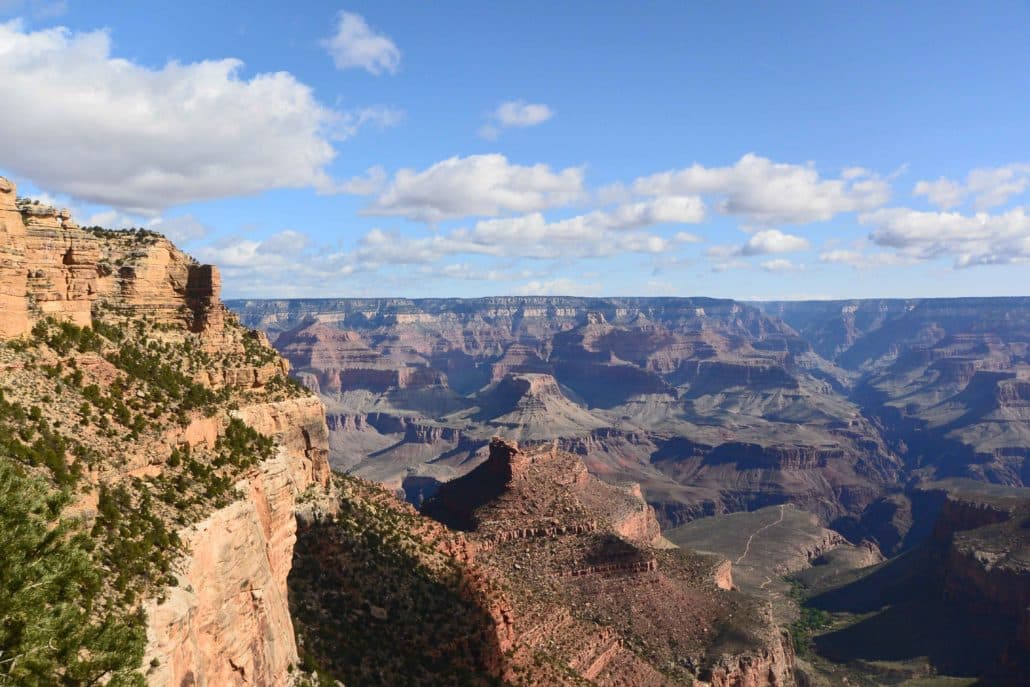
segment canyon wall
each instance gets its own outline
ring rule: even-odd
[[[127,505],[145,504],[179,540],[167,574],[140,582],[145,599],[128,603],[127,613],[140,604],[146,612],[144,671],[147,684],[168,687],[290,684],[299,657],[288,603],[287,578],[292,566],[299,496],[306,493],[313,499],[329,493],[329,434],[322,402],[287,379],[288,364],[275,353],[263,335],[244,330],[221,302],[218,268],[198,264],[160,235],[138,230],[125,232],[80,228],[65,211],[16,197],[15,185],[0,177],[0,340],[20,339],[8,358],[27,348],[29,357],[78,374],[58,381],[15,357],[6,366],[4,394],[33,405],[39,388],[57,397],[41,413],[51,428],[70,426],[83,446],[76,466],[85,480],[69,510],[89,522],[103,519],[103,494],[122,493]],[[82,456],[93,456],[84,471]],[[63,329],[52,321],[74,325]]]
[[[189,553],[181,562],[177,585],[167,590],[167,599],[148,603],[148,645],[146,661],[157,659],[157,666],[148,673],[148,684],[156,686],[285,685],[298,658],[288,600],[287,585],[296,539],[297,497],[311,487],[328,489],[328,432],[321,403],[312,397],[245,406],[233,414],[262,434],[276,438],[279,454],[259,465],[236,485],[242,498],[188,528],[181,534]],[[191,437],[194,445],[211,439],[200,432]]]

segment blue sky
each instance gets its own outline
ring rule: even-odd
[[[1026,295],[1030,260],[1030,5],[1024,2],[794,3],[575,2],[463,3],[178,3],[0,0],[0,86],[7,91],[0,113],[0,172],[18,183],[20,192],[72,208],[81,222],[154,227],[223,271],[225,296],[473,296],[503,294],[704,295],[743,298]]]

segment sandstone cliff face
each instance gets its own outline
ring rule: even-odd
[[[262,463],[253,474],[237,485],[244,498],[214,513],[181,534],[189,552],[183,562],[177,585],[168,591],[166,601],[148,603],[148,647],[145,662],[155,658],[159,665],[148,673],[148,684],[156,686],[282,685],[288,683],[290,668],[298,662],[292,622],[289,614],[286,581],[291,566],[296,524],[295,505],[297,495],[315,480],[314,474],[298,474],[296,456],[285,450],[276,459]]]
[[[157,234],[116,232],[100,233],[81,229],[66,211],[16,197],[16,186],[7,179],[0,178],[0,279],[0,296],[4,305],[0,319],[0,336],[9,337],[26,333],[37,319],[48,316],[86,326],[92,322],[92,307],[99,302],[163,324],[183,326],[195,332],[211,332],[214,337],[221,333],[225,309],[219,300],[220,278],[216,267],[199,265]]]
[[[328,435],[323,406],[316,398],[310,397],[244,406],[232,414],[263,435],[276,438],[279,455],[258,465],[236,486],[242,497],[226,508],[220,509],[181,534],[188,552],[181,564],[178,585],[168,590],[166,601],[148,603],[148,639],[147,660],[156,659],[159,665],[148,674],[148,684],[159,686],[286,685],[299,660],[288,603],[287,580],[292,564],[296,532],[297,497],[310,487],[329,488]],[[182,437],[188,442],[211,442],[210,428],[202,421]]]
[[[0,177],[0,337],[4,338],[16,335],[28,330],[29,324],[26,296],[27,271],[25,265],[25,229],[21,213],[16,206],[16,186],[5,178]]]
[[[286,685],[299,658],[287,598],[287,578],[292,564],[299,495],[323,493],[329,488],[328,433],[322,402],[288,382],[288,366],[260,334],[245,331],[219,300],[220,280],[216,267],[200,265],[157,234],[80,229],[66,212],[16,197],[13,184],[0,178],[0,341],[18,337],[20,341],[0,348],[5,361],[2,393],[30,407],[46,432],[72,432],[55,443],[65,454],[52,461],[56,477],[79,480],[69,511],[98,527],[112,528],[111,519],[147,516],[124,531],[112,530],[115,541],[151,526],[162,544],[133,542],[129,552],[149,551],[162,560],[155,570],[135,560],[136,579],[120,580],[117,591],[130,587],[120,610],[131,614],[139,604],[147,612],[144,669],[148,684],[169,686]],[[110,505],[111,494],[120,494],[118,506]],[[121,562],[107,563],[117,573]],[[162,585],[172,575],[176,584]]]

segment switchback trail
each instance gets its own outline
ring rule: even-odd
[[[739,565],[744,559],[748,555],[751,544],[753,540],[758,534],[767,529],[782,522],[784,518],[786,504],[782,504],[780,507],[780,514],[778,520],[763,526],[750,535],[746,543],[745,550],[737,560],[734,564]]]

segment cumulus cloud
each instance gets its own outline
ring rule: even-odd
[[[754,233],[740,249],[740,254],[750,256],[777,253],[797,252],[806,250],[811,246],[805,238],[784,233],[776,229],[769,229]]]
[[[925,196],[931,204],[946,210],[963,204],[968,198],[972,197],[974,209],[985,210],[1005,204],[1012,198],[1025,192],[1030,186],[1030,163],[1016,163],[993,168],[976,168],[968,173],[963,183],[942,177],[934,181],[918,181],[913,190],[913,195]]]
[[[633,193],[646,196],[681,195],[708,195],[718,197],[717,210],[725,214],[742,215],[760,224],[787,223],[801,224],[830,219],[840,213],[870,210],[884,204],[890,196],[890,185],[878,176],[862,168],[850,168],[838,179],[823,179],[813,166],[779,163],[749,153],[730,167],[706,167],[698,165],[639,178],[631,186]],[[613,193],[616,187],[610,187],[606,193]]]
[[[205,238],[212,233],[212,229],[190,214],[180,216],[166,218],[162,217],[148,223],[147,227],[164,235],[174,243],[181,245]],[[100,224],[100,226],[112,226],[110,225]]]
[[[111,56],[111,40],[106,30],[78,33],[62,27],[29,32],[17,21],[0,24],[0,81],[4,88],[4,102],[0,110],[0,159],[6,169],[51,190],[66,193],[82,201],[111,206],[127,212],[152,215],[165,208],[194,201],[254,193],[273,188],[333,187],[325,169],[335,156],[333,141],[346,139],[364,124],[395,122],[397,112],[381,107],[342,113],[321,105],[308,87],[286,72],[259,74],[248,79],[240,78],[241,61],[228,58],[184,64],[171,62],[156,70]]]
[[[811,246],[805,238],[785,233],[775,229],[769,229],[756,232],[743,245],[718,245],[710,247],[707,252],[708,257],[713,259],[721,264],[732,265],[723,269],[739,267],[747,264],[740,261],[730,261],[731,258],[787,253],[808,250]],[[769,261],[776,264],[781,264],[786,261]]]
[[[317,246],[305,235],[293,230],[285,230],[260,240],[240,237],[226,237],[191,251],[202,262],[219,265],[228,293],[234,295],[285,297],[323,294],[335,284],[351,277],[363,268],[348,255],[325,246]]]
[[[480,137],[490,140],[495,140],[499,135],[501,129],[514,127],[523,128],[538,125],[552,118],[555,112],[546,104],[530,103],[520,100],[503,102],[490,116],[488,122],[477,131]]]
[[[390,38],[370,27],[360,14],[342,11],[337,16],[336,33],[331,37],[321,42],[333,60],[336,67],[341,70],[359,68],[377,76],[385,72],[392,74],[397,72],[401,59],[401,52]]]
[[[861,216],[861,222],[873,227],[870,237],[877,245],[894,249],[899,255],[911,259],[925,260],[942,257],[952,257],[955,267],[1023,262],[1030,260],[1030,217],[1023,206],[998,214],[980,212],[970,215],[957,212],[926,212],[903,208],[883,209]]]
[[[385,169],[380,165],[376,165],[366,170],[362,175],[355,176],[340,183],[337,187],[338,192],[355,195],[372,195],[381,191],[385,188],[387,180],[387,174]]]
[[[465,157],[453,157],[439,162],[424,170],[402,169],[396,172],[388,187],[362,212],[367,215],[400,216],[416,221],[435,222],[462,217],[499,215],[511,212],[533,212],[576,202],[584,196],[583,169],[578,167],[555,171],[545,164],[525,166],[510,163],[504,155],[488,154]]]
[[[363,262],[377,264],[411,264],[432,263],[447,256],[465,254],[512,258],[546,259],[603,257],[628,253],[663,254],[682,243],[693,242],[696,237],[681,231],[671,238],[640,231],[641,213],[618,208],[610,212],[597,211],[551,222],[540,213],[532,213],[515,217],[481,220],[470,228],[459,228],[449,232],[422,237],[411,237],[378,229],[368,232],[359,242],[356,257]]]
[[[942,177],[935,181],[920,181],[914,186],[913,194],[925,196],[933,204],[940,208],[947,209],[959,205],[963,202],[966,192],[962,185],[951,180]]]

